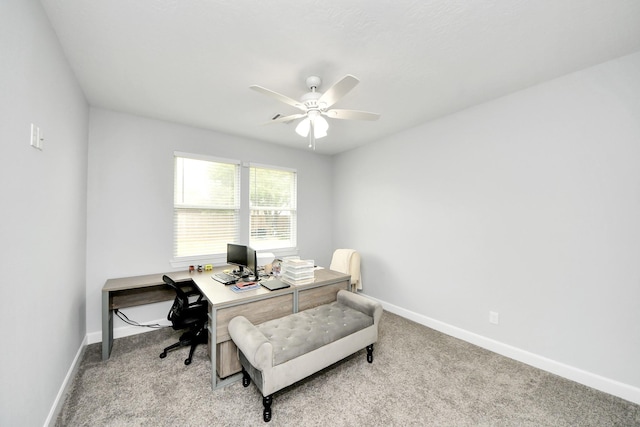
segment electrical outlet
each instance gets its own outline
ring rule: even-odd
[[[498,312],[490,311],[489,314],[489,323],[494,324],[499,324],[499,314]]]

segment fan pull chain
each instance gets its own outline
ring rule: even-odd
[[[316,148],[315,145],[315,128],[314,121],[310,119],[309,143],[309,148],[313,148],[314,152]]]

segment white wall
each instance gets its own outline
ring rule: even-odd
[[[96,338],[89,341],[100,341],[101,321],[101,289],[107,279],[128,276],[175,271],[169,262],[172,257],[173,234],[173,156],[175,151],[201,154],[298,169],[298,247],[300,256],[314,259],[328,267],[333,249],[329,230],[332,226],[332,158],[305,149],[297,150],[200,129],[93,108],[90,114],[88,201],[87,279],[87,332]],[[123,310],[129,317],[141,323],[165,319],[170,303],[158,304]],[[116,317],[115,328],[121,328],[125,325]]]
[[[535,356],[606,381],[627,398],[640,402],[640,166],[640,52],[537,86],[415,128],[335,158],[334,240],[337,246],[355,247],[362,252],[364,293],[468,336],[478,336]],[[499,312],[499,325],[489,324],[489,311]]]
[[[2,273],[2,307],[0,317],[2,350],[0,354],[0,426],[40,426],[45,423],[54,406],[60,390],[85,337],[85,264],[88,107],[39,2],[32,0],[3,0],[0,4],[0,146],[1,152],[0,183],[2,206],[0,213],[0,269]],[[31,122],[42,128],[45,139],[43,152],[29,146]]]

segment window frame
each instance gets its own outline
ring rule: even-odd
[[[170,264],[176,268],[188,267],[190,265],[197,265],[212,264],[217,266],[226,265],[226,253],[220,253],[178,257],[175,252],[176,240],[176,221],[175,217],[176,203],[175,197],[176,175],[176,158],[180,157],[190,159],[221,163],[234,164],[239,168],[238,188],[240,203],[238,212],[239,220],[239,225],[235,242],[228,242],[233,243],[248,245],[251,240],[251,213],[250,198],[251,192],[250,171],[253,167],[291,172],[295,174],[294,200],[295,204],[294,210],[296,217],[292,234],[293,246],[268,249],[256,249],[260,252],[273,253],[275,257],[298,255],[297,240],[298,231],[297,182],[298,178],[296,169],[292,168],[261,163],[245,162],[240,160],[186,152],[174,151],[173,156],[173,172],[172,213],[173,211],[171,244],[172,244]]]
[[[293,182],[293,193],[292,197],[294,205],[286,210],[293,212],[293,223],[291,227],[291,246],[285,246],[261,249],[261,248],[255,249],[261,252],[268,252],[288,255],[297,254],[297,236],[298,232],[297,228],[298,220],[298,207],[297,198],[298,189],[297,187],[298,175],[297,169],[252,162],[248,164],[248,177],[247,181],[249,182],[248,197],[248,215],[247,217],[249,222],[248,226],[249,230],[247,234],[247,244],[251,244],[252,240],[251,231],[251,214],[253,210],[260,210],[251,206],[250,198],[251,196],[251,187],[252,183],[250,177],[250,172],[251,168],[288,172],[292,173],[294,177]]]

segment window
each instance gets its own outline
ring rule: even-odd
[[[278,168],[264,165],[252,165],[242,168],[239,161],[213,158],[175,152],[174,201],[174,262],[203,259],[223,261],[227,243],[249,244],[252,248],[262,251],[295,248],[297,233],[297,214],[296,210],[297,176],[295,170]],[[241,186],[241,180],[249,184]]]
[[[174,257],[177,258],[226,253],[226,243],[238,241],[240,222],[240,163],[229,161],[215,161],[205,158],[187,157],[175,155],[174,198]]]
[[[296,226],[297,222],[296,207],[296,171],[281,169],[275,169],[265,166],[251,166],[250,173],[250,246],[257,250],[284,248],[296,246]]]

